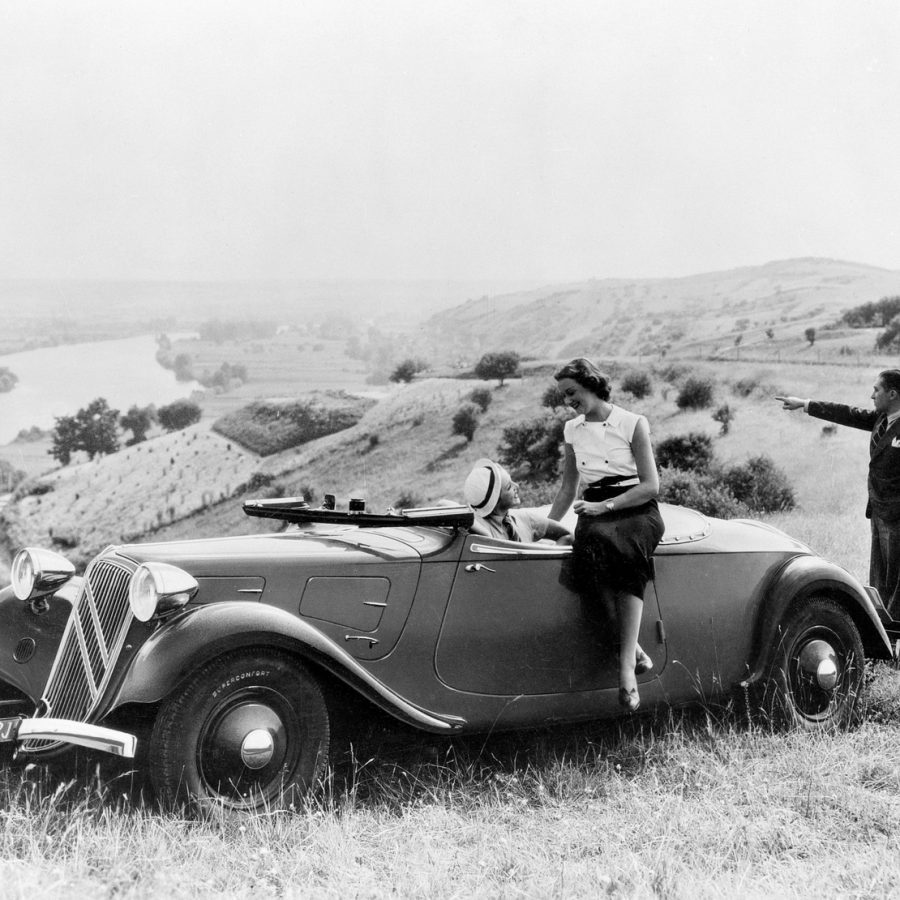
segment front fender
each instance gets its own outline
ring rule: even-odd
[[[0,680],[15,687],[36,703],[40,700],[56,656],[60,641],[74,603],[82,586],[81,577],[72,579],[54,593],[43,598],[41,603],[34,604],[18,599],[10,585],[0,590]]]
[[[796,600],[817,594],[830,597],[840,603],[852,617],[860,633],[868,657],[888,659],[892,657],[892,648],[872,599],[856,579],[839,566],[815,556],[797,556],[788,561],[780,571],[769,589],[757,623],[753,662],[748,676],[741,684],[748,685],[760,681],[770,669],[778,646],[780,629],[790,607]]]
[[[182,681],[204,663],[223,654],[254,646],[277,647],[293,652],[320,665],[402,721],[430,731],[445,732],[459,730],[466,722],[455,716],[430,712],[413,705],[373,676],[353,657],[307,622],[281,609],[256,603],[231,601],[204,605],[189,611],[160,626],[138,650],[110,705],[111,710],[129,703],[154,703],[163,699]]]

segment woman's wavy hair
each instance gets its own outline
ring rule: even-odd
[[[610,378],[598,369],[596,365],[586,358],[575,358],[560,368],[554,375],[555,380],[569,379],[574,381],[604,401],[609,401],[610,395]]]

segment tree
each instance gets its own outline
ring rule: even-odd
[[[810,346],[814,345],[816,337],[816,329],[813,327],[807,327],[804,332],[805,339],[809,342]]]
[[[879,334],[876,338],[875,346],[877,350],[884,350],[886,351],[896,349],[896,345],[900,342],[900,314],[888,323],[884,331]]]
[[[110,408],[105,398],[98,398],[76,414],[76,418],[81,428],[81,435],[82,449],[88,453],[90,460],[99,455],[103,455],[116,452],[119,448],[119,434],[118,430],[119,410]]]
[[[511,351],[484,354],[475,366],[475,376],[481,379],[488,380],[495,378],[499,380],[499,386],[502,387],[506,378],[514,376],[518,373],[520,358],[517,352]]]
[[[120,420],[120,425],[124,428],[132,431],[132,438],[125,443],[130,446],[146,440],[146,436],[156,416],[155,406],[139,407],[134,404]]]
[[[116,452],[119,448],[119,438],[118,431],[119,411],[109,407],[108,402],[103,398],[97,398],[86,407],[81,409],[73,416],[57,417],[55,426],[52,433],[52,444],[48,453],[64,465],[68,465],[73,454],[80,451],[86,452],[91,460],[96,456]]]
[[[427,364],[423,360],[412,358],[407,358],[398,364],[389,377],[392,382],[402,383],[408,383],[412,381],[417,373],[427,368]]]
[[[452,422],[452,433],[455,435],[461,435],[465,437],[467,442],[471,443],[479,420],[479,414],[478,407],[471,403],[467,403],[460,407],[454,415]]]
[[[79,426],[74,416],[61,416],[54,419],[56,423],[52,433],[52,446],[47,452],[63,466],[69,465],[73,453],[80,449],[79,440]]]
[[[14,388],[18,381],[18,376],[6,367],[0,367],[0,392],[9,392]]]
[[[180,353],[175,356],[173,363],[173,368],[175,375],[177,381],[190,381],[194,379],[192,364],[192,359],[190,355],[186,353]]]
[[[195,402],[184,400],[177,400],[166,406],[160,407],[157,414],[159,423],[168,432],[173,432],[187,427],[200,421],[201,415],[201,409]]]

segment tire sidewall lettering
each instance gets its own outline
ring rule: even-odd
[[[271,670],[265,669],[254,669],[236,674],[228,678],[212,691],[210,695],[214,700],[230,689],[241,684],[250,679],[268,679],[271,675]]]

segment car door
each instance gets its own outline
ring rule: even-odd
[[[560,582],[563,567],[571,555],[571,548],[546,542],[527,544],[470,534],[466,541],[450,594],[436,648],[436,670],[441,681],[457,690],[494,695],[544,694],[603,689],[617,686],[616,635],[599,606],[582,598]],[[646,591],[640,641],[657,663],[653,675],[658,674],[665,659],[660,649],[662,630],[653,582]]]

